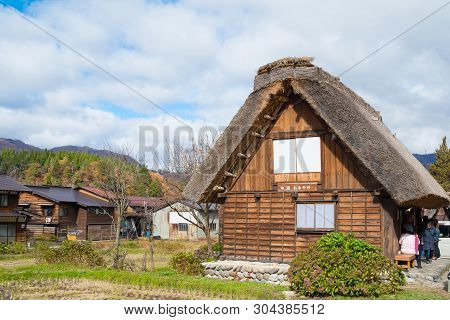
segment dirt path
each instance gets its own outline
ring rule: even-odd
[[[0,260],[0,268],[13,268],[22,266],[26,266],[36,264],[36,260],[32,258],[28,258],[26,259],[6,260]]]
[[[68,280],[70,279],[59,280],[54,279],[50,280],[41,280],[14,282],[0,284],[0,299],[27,300],[117,300],[167,300],[190,299],[211,299],[209,297],[187,292],[179,292],[174,290],[155,288],[149,288],[109,283],[109,282],[78,279]]]

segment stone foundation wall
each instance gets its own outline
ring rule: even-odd
[[[232,280],[267,283],[289,286],[288,277],[289,264],[268,263],[241,261],[229,261],[225,261],[207,262],[202,264],[204,265],[206,277],[211,278],[228,280]]]

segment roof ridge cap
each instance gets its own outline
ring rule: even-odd
[[[315,57],[311,57],[305,56],[303,57],[287,57],[273,61],[258,68],[257,73],[257,75],[265,73],[269,73],[271,71],[279,68],[292,67],[315,67],[312,63]]]

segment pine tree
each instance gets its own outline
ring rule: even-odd
[[[447,145],[446,137],[444,137],[440,147],[436,150],[435,155],[435,162],[430,167],[430,172],[446,191],[450,191],[450,150]]]
[[[162,196],[162,187],[160,182],[156,179],[152,179],[149,186],[149,190],[148,192],[150,197],[158,197]]]

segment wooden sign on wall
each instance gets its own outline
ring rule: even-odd
[[[318,189],[318,184],[316,183],[278,183],[277,186],[277,191],[284,192],[295,191],[299,192],[304,191],[317,191]]]

